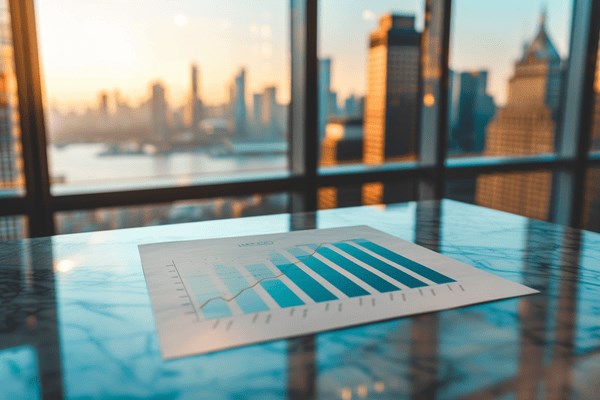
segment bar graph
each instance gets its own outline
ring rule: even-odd
[[[214,351],[244,345],[419,313],[433,311],[502,298],[534,293],[532,289],[487,273],[368,227],[355,227],[293,232],[273,235],[152,244],[140,246],[140,253],[157,324],[163,357],[168,358]]]

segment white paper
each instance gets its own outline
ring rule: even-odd
[[[301,231],[279,234],[161,243],[140,245],[139,250],[153,308],[163,357],[172,358],[215,351],[234,347],[415,314],[435,311],[500,299],[536,293],[533,289],[488,273],[366,226]]]

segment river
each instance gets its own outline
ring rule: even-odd
[[[230,155],[216,156],[204,151],[175,152],[164,154],[135,154],[99,155],[106,147],[102,144],[72,144],[64,147],[48,146],[48,152],[50,173],[53,181],[52,194],[68,194],[72,193],[136,189],[158,187],[180,186],[213,182],[238,177],[242,178],[273,173],[282,174],[287,171],[287,157],[283,154],[277,154],[246,156],[236,156]]]

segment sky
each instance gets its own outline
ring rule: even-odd
[[[85,0],[35,0],[42,68],[46,98],[50,105],[65,110],[96,106],[99,92],[119,90],[122,96],[134,104],[148,97],[151,83],[159,80],[166,86],[168,100],[172,106],[182,106],[190,90],[190,64],[196,62],[201,72],[201,96],[207,104],[218,104],[228,100],[230,83],[241,67],[247,70],[247,99],[267,86],[278,86],[278,101],[289,101],[290,58],[289,51],[289,0]],[[567,55],[572,2],[564,0],[505,0],[501,1],[455,0],[453,9],[450,64],[456,70],[488,69],[490,73],[489,92],[502,104],[506,95],[506,83],[525,42],[534,36],[542,6],[546,7],[549,32],[561,56]],[[365,88],[369,33],[377,26],[377,19],[382,13],[392,12],[415,15],[417,29],[422,31],[424,0],[320,0],[319,5],[319,57],[332,57],[332,89],[338,92],[341,99],[352,93],[365,94]]]

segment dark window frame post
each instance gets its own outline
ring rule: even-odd
[[[54,234],[54,224],[51,206],[51,201],[46,141],[46,135],[39,60],[34,4],[34,0],[9,0],[11,23],[19,108],[22,149],[26,187],[25,205],[29,223],[29,235],[34,236],[45,236]]]
[[[559,158],[572,161],[572,167],[558,172],[554,183],[551,221],[562,224],[580,228],[583,222],[583,210],[585,177],[588,164],[588,158],[590,147],[594,97],[593,89],[600,22],[600,0],[574,0],[570,44],[570,52],[567,72],[565,76],[566,90],[563,91],[563,114],[558,132],[559,136],[557,152]]]
[[[318,142],[317,130],[318,126],[318,68],[317,45],[317,0],[290,0],[291,39],[291,97],[289,122],[290,140],[290,169],[293,175],[302,177],[302,185],[292,193],[291,211],[315,211],[317,206]]]
[[[421,68],[422,84],[420,92],[420,120],[418,157],[421,165],[433,168],[433,177],[429,179],[424,179],[419,182],[417,199],[422,200],[443,198],[445,182],[445,165],[447,150],[448,104],[449,54],[451,11],[452,0],[425,0],[425,26],[422,37],[421,50]]]

